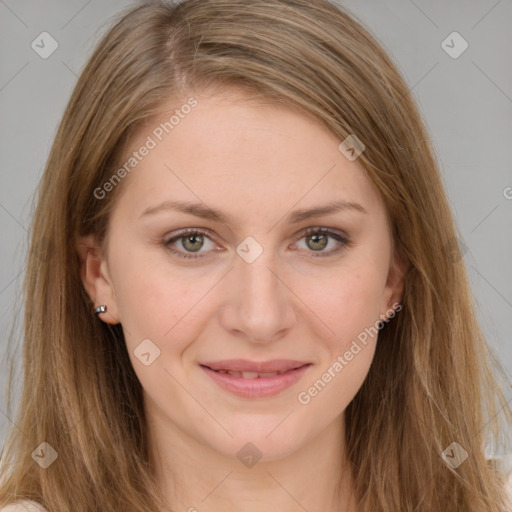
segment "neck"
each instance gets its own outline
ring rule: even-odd
[[[334,512],[355,511],[352,475],[346,463],[344,445],[344,417],[340,416],[315,437],[306,441],[298,449],[279,459],[267,460],[263,452],[261,460],[252,465],[249,457],[245,465],[237,456],[220,453],[210,446],[203,443],[162,418],[155,418],[149,422],[151,457],[157,480],[171,509],[192,512],[233,512],[242,510],[246,512],[287,512],[323,510]]]

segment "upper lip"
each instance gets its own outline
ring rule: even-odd
[[[252,372],[263,373],[282,372],[301,367],[310,363],[302,361],[283,359],[278,359],[260,362],[243,359],[232,359],[228,360],[224,360],[201,363],[202,366],[206,366],[213,370],[224,370],[236,372]]]

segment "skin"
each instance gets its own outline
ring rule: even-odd
[[[259,105],[239,91],[231,90],[221,94],[193,94],[199,103],[126,177],[109,223],[108,243],[102,252],[91,235],[80,240],[83,283],[95,305],[107,304],[108,312],[99,316],[103,322],[122,324],[131,361],[144,390],[150,441],[157,480],[174,510],[225,511],[282,511],[356,510],[350,491],[353,483],[349,472],[345,470],[344,411],[367,377],[378,337],[369,338],[366,346],[307,404],[299,403],[298,394],[309,389],[363,331],[390,313],[390,307],[401,300],[405,264],[393,253],[389,220],[383,203],[357,160],[351,162],[337,149],[341,141],[312,117],[281,107]],[[313,363],[300,382],[270,398],[241,398],[221,389],[199,366],[200,361],[241,358],[264,361],[281,357]],[[143,210],[167,200],[194,201],[222,210],[230,218],[226,224],[167,209],[140,219]],[[340,198],[362,205],[367,213],[349,209],[291,224],[285,218],[293,210],[319,206]],[[183,228],[203,228],[211,234],[186,245],[182,237],[171,245],[178,251],[203,257],[186,260],[164,248],[164,240]],[[147,367],[133,354],[137,346],[148,337],[160,349],[160,356]],[[236,247],[250,235],[264,250],[251,264],[238,255]],[[142,127],[134,138],[130,151],[141,146],[151,131],[182,103],[174,102],[159,119]],[[345,248],[331,236],[326,239],[300,233],[309,228],[323,227],[346,234],[351,244]],[[253,467],[245,467],[236,454],[247,442],[253,443],[263,456]]]

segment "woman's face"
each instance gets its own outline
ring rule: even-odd
[[[94,266],[93,251],[83,279],[95,305],[106,304],[109,310],[99,318],[110,323],[121,322],[133,367],[143,387],[149,424],[162,434],[173,432],[229,457],[257,450],[268,461],[293,453],[334,424],[341,424],[344,411],[367,376],[376,345],[375,326],[400,298],[402,282],[397,260],[393,262],[390,232],[384,205],[357,160],[350,160],[338,149],[341,141],[311,118],[281,107],[256,106],[234,91],[221,96],[196,95],[197,106],[181,109],[187,98],[137,133],[126,160],[133,156],[129,173],[118,186],[123,187],[109,224],[108,243],[104,258]],[[180,121],[165,125],[177,108]],[[237,375],[214,370],[245,371]]]

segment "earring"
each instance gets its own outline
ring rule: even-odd
[[[95,314],[97,315],[103,313],[107,311],[107,306],[105,305],[101,305],[95,309]]]

